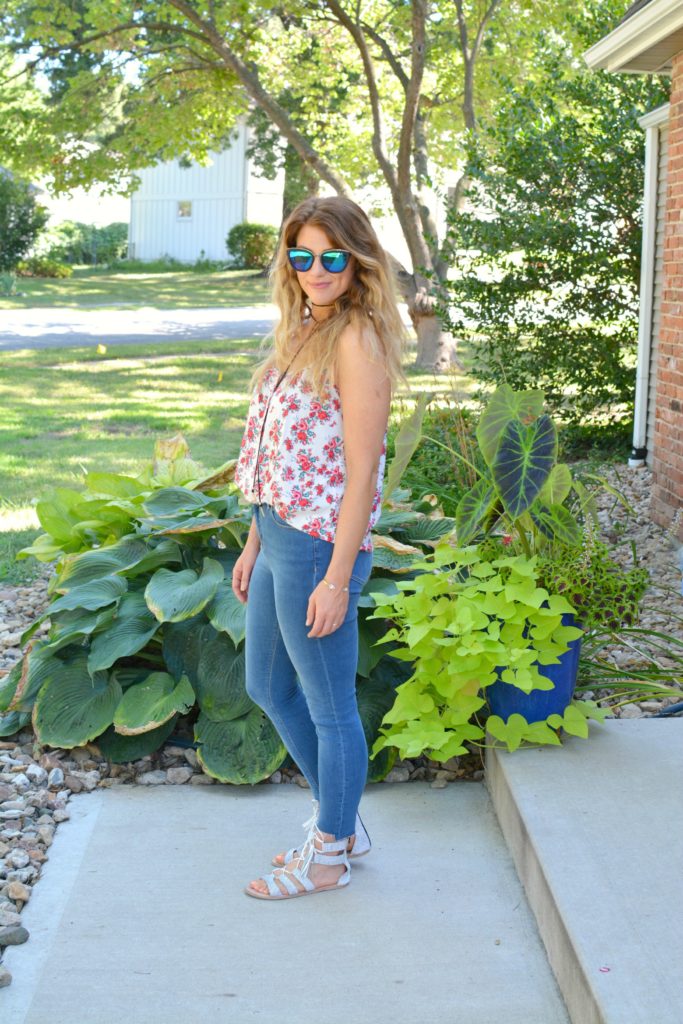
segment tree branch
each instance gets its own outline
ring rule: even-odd
[[[321,178],[326,181],[340,194],[348,195],[350,190],[347,184],[316,151],[293,123],[289,114],[262,85],[256,69],[248,65],[235,54],[214,26],[205,21],[187,0],[169,0],[170,4],[190,21],[201,34],[203,41],[211,47],[240,81],[251,98],[263,109],[300,156],[315,172]]]
[[[360,53],[363,64],[370,101],[373,123],[373,152],[395,199],[398,195],[398,182],[385,148],[385,134],[379,93],[374,66],[362,29],[358,23],[353,21],[337,0],[328,0],[327,5],[342,26],[347,30],[353,39]]]
[[[407,92],[409,85],[409,78],[398,59],[392,50],[386,39],[382,36],[371,26],[364,22],[362,27],[365,32],[375,43],[394,72],[404,91]]]

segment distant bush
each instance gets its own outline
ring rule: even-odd
[[[111,264],[123,259],[127,255],[128,237],[128,225],[120,221],[101,227],[70,221],[66,221],[49,228],[42,237],[35,251],[35,255],[64,263],[84,265]]]
[[[72,276],[73,272],[73,268],[67,264],[61,262],[57,260],[42,256],[34,256],[20,262],[17,267],[18,276],[29,277],[54,278],[68,278]]]
[[[212,260],[205,257],[203,250],[194,263],[187,263],[170,256],[166,255],[154,260],[125,259],[118,262],[111,268],[120,273],[148,273],[187,272],[200,274],[220,272],[227,269],[225,260]]]
[[[123,259],[117,262],[113,269],[118,273],[160,273],[186,271],[188,270],[188,265],[168,255],[165,255],[154,260],[147,261],[139,259]]]
[[[269,225],[245,222],[235,225],[229,232],[226,242],[228,250],[231,254],[237,266],[247,269],[266,269],[273,259],[278,238],[277,229]]]
[[[0,272],[11,275],[14,271],[18,262],[28,253],[48,220],[48,211],[35,201],[36,190],[29,182],[15,177],[10,172],[0,168]]]
[[[193,272],[198,273],[211,273],[224,271],[226,268],[226,260],[214,260],[207,258],[203,249],[193,265],[186,267]]]

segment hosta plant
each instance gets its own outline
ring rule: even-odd
[[[49,587],[52,603],[24,634],[25,656],[0,686],[0,735],[11,735],[31,719],[38,741],[49,746],[71,747],[93,741],[110,761],[131,761],[155,750],[169,738],[181,716],[190,715],[199,760],[207,774],[230,783],[256,782],[269,776],[285,760],[286,750],[270,721],[246,694],[244,678],[245,607],[231,592],[231,571],[245,541],[252,510],[240,502],[232,482],[234,461],[209,476],[192,460],[182,436],[157,444],[153,462],[137,477],[95,472],[85,476],[85,491],[59,489],[36,506],[44,533],[21,554],[56,563]],[[427,497],[415,508],[397,483],[418,439],[422,402],[397,436],[396,456],[389,468],[387,496],[377,528],[372,583],[379,591],[392,589],[392,578],[409,575],[411,562],[453,527]],[[374,602],[363,594],[359,618],[358,702],[369,746],[374,742],[382,718],[394,701],[396,688],[408,675],[405,666],[374,646],[383,626],[366,620]],[[393,764],[395,750],[370,762],[370,779],[381,779]],[[49,619],[48,635],[38,637],[39,625]]]

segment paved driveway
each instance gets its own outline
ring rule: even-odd
[[[0,351],[34,348],[94,346],[100,344],[112,345],[141,342],[229,339],[265,335],[271,328],[276,316],[276,308],[270,305],[247,307],[169,310],[147,308],[128,310],[41,308],[0,311]]]

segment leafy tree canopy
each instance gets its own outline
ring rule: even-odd
[[[634,386],[638,318],[644,149],[644,134],[636,119],[668,99],[668,79],[588,71],[580,54],[617,22],[615,0],[603,0],[574,21],[576,47],[568,47],[547,31],[539,33],[537,66],[544,68],[542,77],[517,84],[501,76],[507,94],[493,115],[482,126],[471,148],[468,172],[471,183],[468,210],[451,218],[446,257],[458,267],[456,279],[443,288],[444,317],[454,331],[472,340],[476,375],[487,384],[506,381],[515,388],[542,387],[551,405],[562,410],[569,420],[581,420],[598,408],[616,419],[629,415]]]

